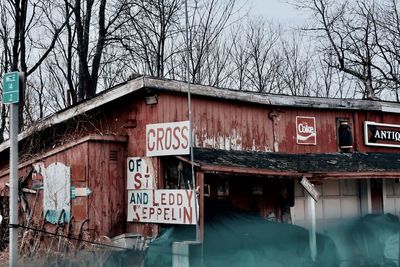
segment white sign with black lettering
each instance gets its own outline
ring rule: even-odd
[[[154,189],[155,173],[151,159],[146,157],[127,157],[127,189],[132,189],[136,190],[143,189]]]
[[[195,209],[196,201],[196,194],[194,190],[182,190],[178,189],[174,190],[167,190],[161,189],[159,190],[128,190],[128,212],[127,221],[154,223],[183,224],[196,224],[197,220],[196,207]]]

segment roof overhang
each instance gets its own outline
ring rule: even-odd
[[[245,151],[233,151],[199,148],[194,148],[194,164],[198,170],[207,173],[233,174],[242,175],[257,175],[293,178],[306,177],[313,179],[352,179],[375,178],[400,178],[400,155],[397,153],[342,153],[320,154],[287,154],[267,152]],[[191,160],[186,156],[177,156],[177,158],[189,164]]]

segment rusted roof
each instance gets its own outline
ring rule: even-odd
[[[248,91],[240,91],[201,85],[191,85],[191,93],[198,96],[211,97],[233,101],[240,101],[264,105],[294,107],[301,107],[321,109],[363,110],[400,113],[400,104],[391,102],[365,100],[324,98],[278,95],[260,93]],[[185,82],[143,76],[116,86],[97,95],[97,96],[58,112],[38,122],[18,135],[18,141],[25,139],[35,133],[69,120],[74,117],[99,107],[145,88],[178,93],[187,93],[188,89]],[[9,148],[9,142],[8,140],[0,144],[0,153]]]
[[[194,148],[195,165],[201,170],[207,172],[212,172],[265,175],[288,176],[305,176],[325,178],[371,178],[383,176],[396,178],[400,178],[400,154],[396,153],[342,153],[320,154],[288,154],[268,152],[244,151],[234,151],[200,148]],[[188,157],[178,157],[183,160],[189,162]]]

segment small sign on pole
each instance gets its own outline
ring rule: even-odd
[[[317,203],[320,194],[319,193],[315,188],[313,184],[305,177],[304,176],[300,182],[300,183],[303,187],[310,195]]]
[[[315,188],[313,184],[305,177],[304,176],[300,182],[300,183],[303,187],[308,193],[308,204],[311,227],[309,233],[309,240],[311,256],[312,260],[315,261],[317,253],[316,231],[316,202],[317,202],[320,195],[320,194]]]
[[[10,200],[9,211],[9,223],[10,227],[9,236],[9,266],[13,267],[17,265],[18,257],[18,188],[18,130],[19,119],[18,112],[19,92],[24,88],[20,88],[20,73],[16,71],[15,72],[5,73],[3,76],[3,104],[10,104],[10,111],[9,115],[10,127],[9,137],[10,143],[10,158],[9,162],[10,166],[9,182],[10,188],[9,196]]]
[[[19,76],[20,78],[19,72],[12,72],[8,73],[3,74],[3,103],[5,104],[9,104],[18,103],[19,101],[19,92],[20,88],[19,83]]]

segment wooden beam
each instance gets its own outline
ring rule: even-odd
[[[206,173],[218,173],[233,174],[252,175],[275,176],[293,178],[305,177],[315,179],[358,179],[381,178],[400,178],[400,172],[384,171],[374,171],[352,172],[339,172],[321,173],[315,172],[311,173],[304,173],[293,171],[276,171],[264,169],[248,168],[243,167],[221,166],[203,165],[205,166],[201,166],[201,170]]]
[[[251,168],[245,167],[220,166],[204,165],[199,168],[206,173],[220,173],[235,174],[254,175],[275,176],[302,177],[300,176],[312,177],[312,173],[301,173],[294,171],[276,171],[264,169]]]
[[[199,236],[200,242],[203,242],[204,238],[204,173],[202,172],[197,172],[196,175],[197,180],[197,184],[199,188],[199,225],[200,231]]]
[[[186,164],[191,164],[191,163],[190,159],[187,158],[183,156],[175,156],[175,157],[183,162],[188,163]],[[193,166],[200,167],[202,166],[198,163],[194,162],[193,164],[195,165]]]
[[[376,178],[391,179],[396,179],[400,178],[400,172],[394,172],[382,171],[380,172],[376,171],[372,171],[370,172],[347,172],[325,173],[314,173],[312,177],[314,178],[327,179],[372,179]]]

